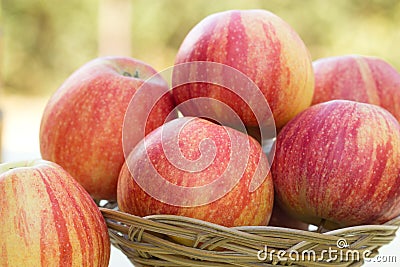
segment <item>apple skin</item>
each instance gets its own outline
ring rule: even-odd
[[[313,62],[313,67],[315,75],[315,90],[313,100],[313,104],[324,102],[331,100],[338,99],[350,100],[378,105],[388,110],[400,121],[400,73],[391,65],[382,59],[376,57],[360,55],[344,55],[332,57],[322,58]]]
[[[91,197],[79,183],[75,180],[61,167],[54,163],[42,160],[5,163],[0,165],[0,241],[0,266],[89,266],[108,267],[110,255],[110,242],[106,223],[100,211]]]
[[[231,128],[218,125],[201,118],[184,117],[170,121],[149,134],[132,151],[121,170],[118,182],[118,206],[123,211],[140,217],[157,214],[169,214],[190,217],[229,227],[245,225],[267,225],[272,211],[274,195],[272,178],[268,167],[269,163],[258,142],[251,137]],[[210,190],[197,191],[197,193],[172,191],[167,189],[165,184],[160,184],[150,173],[146,161],[153,165],[155,171],[166,181],[183,188],[200,188],[217,180],[227,171],[230,164],[236,172],[229,176],[227,183],[234,183],[232,189],[216,200],[209,200],[226,188],[214,187]],[[175,159],[168,158],[169,150],[174,144],[186,160],[195,161],[204,156],[208,159],[213,158],[209,166],[198,171],[190,171],[175,167],[180,162]],[[163,197],[167,197],[166,201],[142,189],[142,185],[137,182],[138,174],[149,185],[154,187]],[[244,161],[242,156],[247,152],[235,153],[233,140],[241,145],[248,145],[248,162]],[[205,141],[212,141],[215,150],[215,157],[210,157]],[[180,196],[189,201],[181,205],[169,200]],[[259,186],[254,190],[250,190],[252,181],[259,181]],[[207,200],[200,205],[193,205],[198,200],[202,201],[203,199]],[[239,179],[235,182],[230,178],[238,175]]]
[[[104,57],[94,59],[75,71],[61,86],[49,100],[43,114],[40,131],[40,150],[43,159],[55,162],[68,171],[90,194],[95,199],[116,200],[116,189],[119,172],[124,162],[124,155],[122,139],[122,134],[125,116],[129,107],[131,120],[131,130],[125,130],[133,135],[125,138],[124,142],[131,148],[144,137],[144,135],[163,124],[168,115],[174,108],[174,102],[170,93],[165,94],[148,115],[142,107],[137,107],[137,112],[128,105],[145,80],[157,73],[152,67],[142,61],[125,57]],[[163,91],[168,92],[168,85],[160,76],[159,83],[154,78],[152,83],[146,83],[146,89],[150,98]],[[146,126],[142,125],[146,133],[140,133],[141,124],[132,125],[137,121],[143,120],[149,115]]]
[[[278,135],[277,140],[275,157],[272,168],[276,200],[289,214],[305,222],[315,225],[322,225],[327,229],[366,224],[380,224],[400,215],[400,126],[397,120],[387,110],[375,105],[345,100],[333,100],[315,105],[302,112],[286,125]]]
[[[218,62],[234,68],[245,74],[258,86],[268,103],[274,116],[276,127],[280,128],[301,111],[311,105],[314,88],[314,76],[311,57],[307,48],[297,33],[282,19],[269,11],[258,9],[253,10],[230,10],[210,15],[197,24],[186,36],[177,53],[175,60],[175,64],[198,61]],[[257,109],[257,103],[247,103],[239,96],[233,92],[221,86],[203,83],[199,82],[178,86],[172,91],[175,100],[178,105],[189,99],[200,97],[208,97],[222,101],[234,109],[246,126],[257,127],[258,123],[251,109]],[[215,119],[225,125],[232,125],[217,105],[213,110]],[[189,110],[200,110],[203,108],[194,104]],[[182,109],[182,114],[189,113],[194,114]],[[196,73],[197,69],[193,68],[191,73]],[[222,77],[222,79],[230,79],[233,77]]]

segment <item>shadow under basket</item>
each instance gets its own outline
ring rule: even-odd
[[[241,266],[245,267],[278,266],[361,266],[367,259],[378,255],[378,249],[393,240],[400,225],[400,216],[382,225],[368,225],[349,227],[323,233],[268,226],[250,226],[229,228],[203,221],[185,217],[169,215],[157,215],[145,217],[140,217],[121,212],[115,209],[100,207],[107,224],[112,244],[123,252],[135,266],[170,266],[203,267]]]

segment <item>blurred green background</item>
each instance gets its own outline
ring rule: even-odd
[[[339,0],[333,1],[311,0],[298,1],[272,0],[239,0],[234,1],[174,0],[83,0],[56,1],[24,0],[2,0],[1,5],[0,21],[1,33],[0,59],[1,65],[2,89],[4,94],[48,95],[56,90],[60,85],[74,70],[95,57],[107,55],[122,55],[134,57],[149,63],[159,71],[173,64],[175,55],[183,39],[190,29],[207,15],[223,10],[261,8],[272,11],[288,22],[299,34],[307,45],[314,60],[318,58],[343,54],[361,54],[382,57],[400,71],[400,1],[392,0]]]

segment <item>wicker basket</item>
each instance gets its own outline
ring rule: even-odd
[[[199,220],[179,216],[167,215],[161,215],[149,216],[144,218],[121,212],[115,209],[100,207],[108,226],[112,244],[123,252],[135,266],[175,266],[198,267],[211,266],[215,267],[232,266],[255,267],[270,266],[362,266],[365,256],[369,258],[376,256],[380,247],[389,243],[393,240],[400,225],[400,217],[392,220],[382,225],[370,225],[350,227],[323,233],[268,226],[250,226],[229,228]]]

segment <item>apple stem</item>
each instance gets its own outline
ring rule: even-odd
[[[326,220],[325,219],[321,219],[321,220],[318,226],[317,233],[321,233],[324,228],[324,227]]]
[[[135,73],[132,77],[132,74],[130,72],[124,71],[122,75],[126,77],[130,77],[139,78],[139,71],[137,70],[135,70]]]

